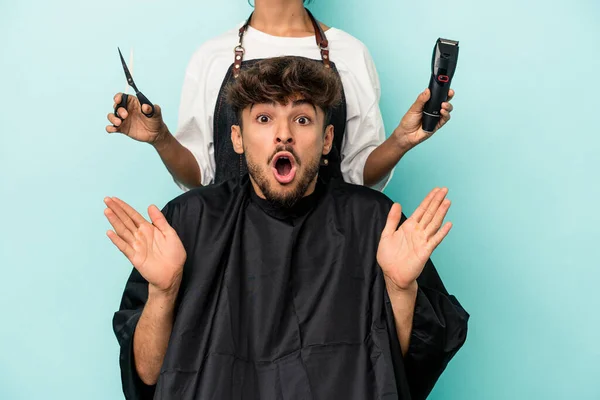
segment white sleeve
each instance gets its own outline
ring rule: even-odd
[[[180,101],[178,124],[174,137],[192,153],[198,164],[201,175],[201,185],[209,185],[214,180],[215,163],[214,154],[213,131],[207,111],[209,106],[206,102],[205,96],[207,92],[206,81],[206,64],[203,60],[202,54],[196,53],[190,62],[186,70]],[[187,191],[189,187],[173,178],[175,182],[182,190]]]
[[[363,185],[364,183],[363,175],[365,164],[371,152],[386,140],[385,128],[379,105],[381,93],[379,79],[373,60],[364,44],[362,56],[356,57],[352,66],[349,71],[341,74],[347,105],[347,120],[345,133],[341,151],[341,168],[344,179],[348,182]],[[377,183],[371,187],[376,190],[383,191],[393,175],[393,169]]]

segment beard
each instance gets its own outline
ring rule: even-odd
[[[285,208],[291,208],[304,196],[308,188],[317,175],[320,167],[320,154],[310,159],[305,163],[301,163],[291,147],[287,146],[279,146],[269,159],[267,165],[270,165],[275,154],[281,151],[287,151],[291,153],[295,160],[298,171],[293,183],[287,184],[283,191],[271,184],[268,178],[269,171],[267,172],[251,159],[246,157],[247,166],[249,174],[253,179],[264,195],[267,201],[278,207]],[[295,185],[290,190],[286,187],[291,185]],[[300,168],[304,164],[306,164],[304,168]]]

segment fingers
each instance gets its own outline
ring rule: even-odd
[[[115,113],[108,113],[107,116],[108,121],[115,126],[118,127],[122,124],[123,121],[118,117],[113,114]],[[120,110],[123,110],[123,108],[120,108]]]
[[[428,194],[422,202],[413,213],[411,217],[411,218],[415,219],[416,222],[420,222],[428,208],[431,201],[435,195],[439,190],[439,188],[435,188]]]
[[[112,125],[107,125],[105,128],[106,132],[109,133],[114,133],[118,132],[118,127],[116,127]]]
[[[119,117],[123,119],[127,118],[128,114],[128,113],[127,109],[129,104],[132,100],[132,96],[128,96],[127,99],[127,104],[123,107],[119,107],[119,108],[115,110]],[[113,110],[121,103],[123,94],[121,93],[117,93],[113,98],[114,102],[113,106]]]
[[[451,103],[447,102],[443,102],[441,105],[441,111],[447,111],[449,113],[453,111],[453,105]]]
[[[130,232],[134,232],[137,230],[137,226],[120,205],[116,202],[114,198],[107,197],[103,200],[107,206],[125,226]]]
[[[401,219],[401,207],[399,203],[394,203],[389,211],[385,226],[382,232],[381,236],[382,238],[387,237],[395,233],[397,229]]]
[[[424,227],[427,237],[431,237],[435,235],[439,230],[442,225],[443,221],[446,216],[449,209],[451,205],[450,199],[444,199],[435,213],[429,225],[425,226]]]
[[[113,116],[118,119],[120,116],[120,119],[126,119],[129,115],[127,109],[123,107],[119,107],[116,111],[118,115],[118,117],[114,116],[114,113]]]
[[[148,213],[154,226],[155,226],[164,234],[170,233],[172,229],[168,222],[161,211],[154,205],[151,205],[148,209]]]
[[[453,106],[450,102],[454,96],[455,92],[451,88],[448,93],[447,100],[441,104],[441,108],[440,113],[441,117],[437,125],[436,130],[440,128],[448,122],[451,118],[451,114],[450,114],[453,110]]]
[[[429,100],[430,96],[430,92],[428,88],[425,91],[420,94],[419,95],[415,101],[411,106],[409,110],[409,112],[420,113],[422,112],[426,102]]]
[[[440,128],[446,123],[450,120],[451,116],[450,114],[453,110],[453,106],[450,102],[449,104],[450,97],[449,97],[447,102],[442,102],[441,107],[440,113],[441,117],[438,123],[438,129]]]
[[[438,190],[431,201],[424,214],[422,219],[418,222],[425,228],[427,227],[433,219],[436,214],[438,209],[443,201],[448,191],[447,188],[443,188]]]
[[[437,131],[438,130],[446,124],[451,118],[450,112],[443,109],[441,109],[440,112],[441,117],[438,122],[435,131]]]
[[[120,207],[133,222],[137,228],[138,227],[145,223],[148,223],[145,218],[129,205],[120,199],[116,197],[112,197],[112,200],[117,203]]]
[[[110,208],[106,208],[104,213],[117,235],[122,239],[128,244],[132,247],[135,240],[134,236],[135,230],[133,231],[125,225],[125,224]]]
[[[127,109],[123,107],[119,107],[116,111],[117,117],[114,112],[107,114],[107,118],[111,125],[107,125],[105,128],[106,132],[110,133],[114,133],[119,132],[119,128],[123,122],[123,121],[128,115]],[[122,93],[117,93],[113,98],[114,102],[112,107],[113,111],[122,100]]]
[[[123,119],[128,118],[129,114],[127,109],[129,104],[132,100],[132,96],[127,97],[127,105],[124,107],[117,107],[121,102],[123,94],[118,92],[113,98],[114,102],[112,108],[115,111],[109,114],[108,114],[107,118],[112,125],[118,127],[121,125]],[[106,130],[110,133],[118,131],[119,130],[108,129],[108,126]]]
[[[114,232],[109,230],[106,234],[116,247],[128,258],[131,263],[135,254],[135,250]]]
[[[443,240],[447,235],[452,227],[452,223],[451,222],[447,222],[440,230],[438,230],[436,234],[430,239],[429,244],[431,247],[431,252],[437,248],[437,247]]]

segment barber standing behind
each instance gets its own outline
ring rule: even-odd
[[[163,120],[160,106],[156,105],[153,117],[148,119],[141,113],[138,98],[129,95],[126,111],[123,107],[118,109],[119,119],[111,112],[108,117],[107,133],[120,132],[138,141],[149,143],[154,147],[177,184],[183,190],[219,182],[247,173],[245,158],[234,152],[231,140],[231,126],[237,124],[236,115],[225,100],[224,87],[237,77],[239,70],[247,68],[261,59],[284,55],[291,55],[310,58],[339,73],[343,86],[343,103],[331,113],[330,123],[334,125],[334,145],[329,155],[321,161],[319,175],[325,179],[342,178],[347,182],[369,186],[378,190],[383,190],[399,160],[412,148],[432,135],[421,130],[421,112],[430,95],[428,88],[421,93],[387,140],[379,107],[380,91],[379,80],[373,60],[364,44],[344,31],[328,27],[317,21],[305,7],[302,0],[255,0],[255,11],[241,27],[231,30],[204,43],[193,55],[186,70],[180,104],[178,130],[172,135]],[[453,107],[446,101],[442,106],[440,122],[434,132],[448,121]],[[121,92],[114,96],[113,109],[121,100]],[[150,113],[150,106],[144,105],[144,112]],[[450,89],[448,101],[455,93]],[[270,116],[260,116],[266,121]]]

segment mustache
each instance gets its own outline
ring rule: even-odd
[[[301,163],[299,159],[292,146],[288,145],[278,145],[274,152],[273,153],[269,158],[268,160],[268,164],[270,164],[277,153],[284,151],[288,152],[293,156],[295,161],[298,166],[302,164]]]

